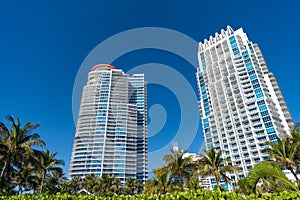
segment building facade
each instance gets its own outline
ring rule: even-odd
[[[83,177],[90,174],[94,174],[101,177],[104,173],[119,179],[124,183],[127,178],[140,179],[143,183],[148,177],[148,142],[147,138],[148,134],[147,129],[147,97],[146,84],[143,74],[135,74],[131,77],[121,70],[106,64],[101,64],[93,67],[89,73],[87,85],[83,89],[74,142],[70,164],[69,173],[70,177],[78,176]]]
[[[291,116],[274,75],[269,71],[261,51],[258,45],[249,40],[242,28],[235,31],[227,25],[227,30],[223,30],[208,39],[205,39],[203,43],[199,43],[199,48],[198,55],[199,67],[196,74],[200,97],[199,105],[201,114],[204,137],[206,148],[214,147],[218,150],[224,150],[223,156],[230,159],[233,165],[238,166],[241,170],[239,176],[244,177],[255,164],[265,160],[270,160],[269,156],[262,151],[265,147],[265,141],[276,141],[276,136],[281,136],[288,133],[294,124]],[[213,188],[215,183],[212,177],[211,182]],[[237,178],[232,174],[232,180]]]

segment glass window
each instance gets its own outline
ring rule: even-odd
[[[265,127],[268,128],[272,127],[273,126],[272,122],[267,122],[266,124],[265,122]]]

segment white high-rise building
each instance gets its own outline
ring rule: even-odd
[[[269,71],[260,49],[257,44],[251,42],[241,28],[235,31],[231,27],[227,26],[227,30],[221,30],[221,33],[216,33],[214,37],[210,36],[208,40],[206,38],[203,43],[199,43],[199,49],[198,53],[199,67],[196,73],[200,97],[199,105],[201,114],[204,137],[206,148],[214,147],[218,150],[224,150],[223,157],[230,159],[233,165],[238,166],[241,170],[240,177],[244,177],[255,164],[270,159],[268,155],[262,152],[265,147],[265,141],[276,141],[276,136],[281,136],[288,133],[294,124],[291,116],[274,75]],[[215,183],[212,177],[211,182],[213,187]],[[236,179],[233,174],[232,179]]]
[[[140,179],[143,183],[148,177],[148,161],[147,118],[147,97],[146,84],[143,74],[135,74],[131,77],[121,70],[106,64],[101,64],[93,67],[89,73],[87,85],[84,87],[82,97],[78,119],[69,171],[71,177],[78,176],[83,177],[89,174],[94,174],[101,177],[104,173],[120,179],[124,183],[127,178]]]

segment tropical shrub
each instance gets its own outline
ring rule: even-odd
[[[154,194],[141,194],[132,196],[128,195],[115,195],[110,197],[108,196],[83,195],[58,194],[56,195],[24,195],[4,196],[0,196],[0,200],[146,200],[157,200],[155,199],[164,200],[176,200],[174,199],[187,200],[205,199],[212,200],[272,200],[277,200],[300,199],[300,192],[288,192],[286,191],[278,193],[266,193],[260,196],[252,194],[248,197],[244,197],[240,194],[234,192],[206,191],[194,191],[190,191],[180,192],[175,192],[171,194],[160,195]]]

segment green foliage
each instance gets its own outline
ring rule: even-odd
[[[257,187],[258,183],[262,180],[267,180],[271,178],[275,179],[273,183],[277,180],[277,185],[276,183],[277,188],[282,188],[282,190],[286,190],[291,191],[296,190],[294,191],[299,191],[297,186],[288,179],[277,164],[273,162],[263,162],[256,165],[255,166],[250,172],[248,178],[247,176],[247,181],[250,186],[252,190],[252,192],[256,193],[257,191]]]
[[[294,192],[282,191],[284,192],[272,193],[265,193],[265,194],[261,196],[257,196],[253,194],[252,194],[245,199],[248,200],[289,200],[300,199],[300,192]]]
[[[234,188],[234,192],[242,194],[246,196],[250,195],[252,192],[251,186],[249,184],[247,178],[241,178],[243,179],[239,179]]]
[[[62,176],[62,169],[62,168],[54,166],[58,164],[63,164],[63,160],[57,160],[54,158],[57,153],[52,153],[47,150],[39,151],[33,147],[39,147],[41,148],[45,146],[45,142],[41,140],[39,134],[35,133],[32,133],[40,124],[28,122],[22,127],[19,119],[8,116],[6,119],[10,127],[8,127],[2,122],[0,122],[0,194],[12,194],[16,192],[20,194],[29,190],[36,190],[39,186],[42,193],[42,186],[47,185],[49,189],[53,194],[59,190],[54,190],[56,185],[55,178],[61,178],[54,175]],[[57,171],[61,173],[57,174],[53,173]],[[49,159],[43,155],[50,156]]]
[[[146,181],[144,193],[149,194],[164,194],[172,191],[171,173],[169,172],[167,167],[160,167],[162,168],[155,169],[153,170],[154,176],[152,179]]]
[[[240,200],[269,199],[300,199],[299,182],[296,174],[300,172],[300,136],[299,131],[296,127],[289,135],[279,139],[276,143],[267,142],[268,147],[264,151],[276,160],[256,164],[247,177],[238,181],[233,193],[225,190],[220,184],[221,179],[228,183],[232,183],[228,174],[238,172],[238,168],[231,165],[230,160],[224,159],[222,155],[223,150],[217,151],[213,148],[206,150],[205,155],[201,153],[199,161],[194,161],[189,157],[184,158],[185,151],[180,150],[174,151],[164,157],[165,165],[153,171],[155,176],[144,184],[140,181],[133,179],[127,179],[125,184],[121,184],[120,180],[108,175],[97,177],[93,174],[87,176],[83,178],[74,177],[70,180],[66,180],[62,168],[58,165],[64,165],[64,161],[56,159],[57,152],[53,153],[47,150],[39,150],[32,148],[35,146],[44,147],[45,144],[37,133],[32,133],[39,124],[27,122],[22,128],[20,121],[10,116],[6,118],[12,127],[8,128],[4,123],[0,122],[0,200],[4,199],[21,200],[27,199],[32,200],[60,200],[69,199],[88,200],[92,199],[107,200],[127,200],[144,199],[149,200],[160,199],[164,200],[181,199],[206,199],[210,200],[217,199],[223,200],[228,199]],[[201,185],[201,177],[215,177],[218,186],[213,191],[205,190]],[[281,168],[287,168],[295,177],[296,183],[288,180]],[[20,194],[30,191],[38,195]]]
[[[229,165],[228,164],[229,160],[224,159],[222,156],[223,151],[222,150],[218,151],[213,147],[212,148],[205,150],[205,155],[200,153],[201,157],[201,158],[198,162],[200,173],[203,177],[207,177],[214,176],[217,184],[217,188],[220,189],[220,185],[221,177],[226,183],[231,183],[231,180],[226,173],[231,173],[238,172],[239,168],[235,166]]]
[[[160,195],[154,194],[143,194],[131,196],[123,195],[105,196],[83,195],[58,194],[56,195],[24,195],[8,196],[4,196],[0,197],[0,200],[4,199],[19,200],[27,199],[30,200],[65,200],[69,199],[80,200],[93,200],[91,199],[100,200],[142,200],[146,199],[149,200],[153,200],[158,199],[163,200],[182,199],[180,200],[205,199],[212,199],[210,200],[218,199],[223,200],[227,199],[238,200],[245,200],[242,196],[236,193],[225,192],[213,191],[188,191],[182,192],[178,191],[180,192],[175,192],[171,194]]]
[[[170,174],[172,178],[178,179],[178,185],[181,191],[183,191],[183,189],[184,179],[188,179],[191,175],[191,163],[192,161],[190,157],[186,157],[186,158],[183,157],[186,152],[187,151],[183,151],[177,150],[178,151],[172,150],[171,149],[171,154],[164,156],[163,160],[166,162],[166,166],[165,167],[166,171],[170,171]]]
[[[205,199],[212,200],[244,200],[285,200],[300,199],[300,192],[289,192],[285,191],[277,193],[266,193],[260,196],[253,194],[245,198],[240,194],[234,192],[206,191],[199,191],[190,190],[192,191],[179,192],[175,192],[172,194],[159,195],[155,194],[143,194],[131,196],[125,195],[104,196],[86,195],[73,195],[67,194],[45,195],[24,195],[4,196],[0,196],[0,200],[44,200],[104,200],[134,200],[138,199],[142,200],[157,200],[155,199],[164,200],[170,200],[174,199],[187,200],[192,200]]]
[[[202,186],[202,182],[200,181],[198,176],[192,176],[189,180],[185,182],[184,187],[185,188],[187,188],[189,190],[201,190],[205,188]]]
[[[184,200],[194,200],[198,199],[217,200],[277,200],[285,200],[300,199],[300,192],[293,192],[291,193],[286,191],[278,193],[266,193],[261,196],[257,196],[253,194],[245,198],[241,195],[237,193],[232,192],[206,191],[199,191],[201,190],[196,191],[190,190],[192,191],[179,192],[175,192],[172,194],[159,195],[155,194],[143,194],[131,196],[125,195],[104,196],[86,195],[72,195],[68,194],[46,195],[24,195],[4,196],[0,196],[0,200],[72,200],[131,200],[157,200],[155,199],[164,200],[173,200],[177,199]]]
[[[265,152],[268,153],[273,159],[274,157],[276,161],[281,167],[286,168],[292,173],[298,182],[298,178],[294,169],[296,165],[297,162],[295,158],[298,151],[297,152],[299,145],[299,137],[297,141],[293,132],[295,132],[296,131],[292,131],[293,135],[287,136],[285,136],[287,137],[282,139],[278,137],[277,138],[277,142],[275,143],[269,141],[265,143],[270,146],[267,149],[266,147]]]

